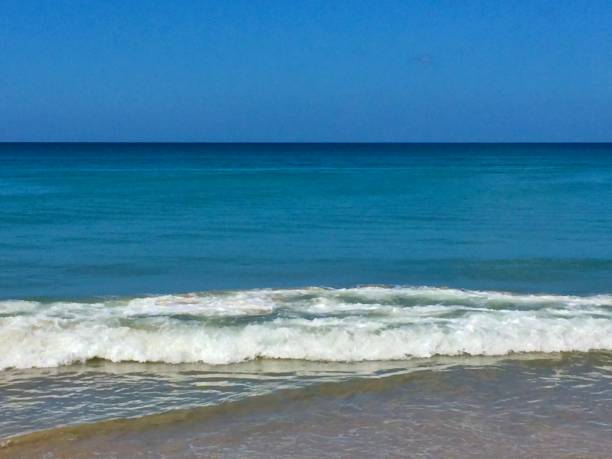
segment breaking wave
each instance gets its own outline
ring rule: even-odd
[[[96,358],[114,361],[227,364],[260,358],[329,361],[395,360],[430,357],[436,355],[503,355],[511,353],[612,350],[612,295],[585,296],[525,295],[500,292],[459,290],[446,288],[369,286],[345,289],[313,288],[278,290],[269,289],[109,299],[83,302],[0,301],[0,369],[60,366]]]

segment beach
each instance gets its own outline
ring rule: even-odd
[[[611,399],[612,356],[608,354],[543,355],[508,359],[467,358],[429,363],[430,368],[401,369],[401,364],[366,378],[350,378],[344,382],[318,383],[299,389],[285,389],[205,408],[185,409],[128,420],[108,421],[50,430],[13,439],[0,450],[0,457],[151,457],[180,458],[203,457],[463,457],[605,458],[612,447],[610,420]]]
[[[50,144],[2,144],[0,156],[0,458],[175,457],[609,457],[612,444],[612,147],[605,144]]]

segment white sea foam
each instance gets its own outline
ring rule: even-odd
[[[361,287],[350,289],[332,289],[316,288],[277,290],[259,290],[160,296],[92,302],[66,302],[0,301],[0,369],[60,366],[95,358],[118,361],[225,364],[260,358],[338,361],[387,360],[444,355],[503,355],[513,352],[542,352],[612,350],[612,295],[586,296],[532,295],[422,287]]]

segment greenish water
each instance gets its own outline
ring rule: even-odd
[[[0,457],[31,458],[147,457],[152,458],[267,457],[347,457],[542,458],[607,458],[612,447],[611,399],[612,362],[610,353],[588,354],[534,355],[502,359],[480,358],[435,359],[405,365],[376,363],[346,365],[299,362],[263,362],[206,370],[200,367],[139,365],[57,369],[44,379],[67,390],[54,399],[56,424],[62,411],[72,411],[75,418],[92,420],[103,415],[94,411],[103,404],[91,400],[114,399],[115,411],[135,406],[133,414],[175,408],[163,414],[51,430],[11,440],[0,451]],[[32,391],[36,387],[14,377],[11,387],[13,393]],[[133,396],[135,389],[152,403],[148,406]],[[189,398],[200,408],[188,407]],[[175,405],[182,393],[184,405]]]

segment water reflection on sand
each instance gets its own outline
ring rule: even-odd
[[[207,368],[196,365],[175,367],[162,365],[111,365],[100,362],[73,369],[37,370],[40,374],[21,378],[17,371],[3,381],[3,406],[17,412],[28,390],[43,392],[42,381],[55,381],[72,392],[73,410],[85,419],[96,410],[85,402],[93,399],[98,408],[115,403],[118,410],[129,410],[130,404],[119,400],[131,400],[135,413],[150,405],[151,411],[169,409],[167,413],[126,420],[110,421],[46,431],[12,439],[0,452],[0,457],[91,457],[94,453],[106,457],[267,457],[271,456],[328,457],[339,450],[338,457],[396,457],[401,456],[470,457],[608,457],[612,447],[612,355],[603,353],[544,356],[525,355],[502,359],[479,358],[441,359],[404,363],[392,362],[339,365],[292,362],[254,362],[222,368]],[[39,419],[45,419],[44,402],[39,403]],[[194,408],[198,392],[205,407]],[[21,400],[15,397],[16,389],[21,388]],[[96,386],[96,394],[86,392]],[[116,399],[104,400],[111,393]]]

